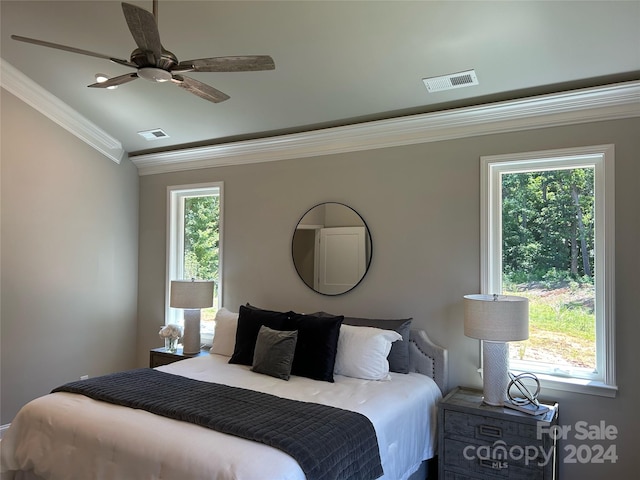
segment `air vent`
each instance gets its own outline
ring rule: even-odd
[[[169,136],[169,135],[165,133],[162,129],[157,128],[152,130],[144,131],[137,132],[137,133],[148,141],[157,140],[170,137]]]
[[[424,78],[423,81],[429,93],[446,90],[465,87],[474,85],[478,85],[478,80],[474,70],[465,71],[437,77]]]

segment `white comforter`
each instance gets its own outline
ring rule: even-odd
[[[85,480],[127,480],[146,479],[169,480],[235,479],[240,480],[303,480],[305,476],[295,460],[277,449],[187,423],[161,417],[142,411],[117,406],[69,393],[54,393],[34,400],[21,409],[0,443],[2,479],[11,480],[13,470],[31,471],[44,479]],[[441,397],[439,389],[431,379],[419,374],[391,374],[391,381],[369,381],[337,376],[333,384],[293,376],[288,382],[252,372],[245,366],[227,364],[228,357],[213,354],[177,362],[157,369],[192,378],[256,390],[288,398],[325,404],[362,413],[371,420],[377,433],[385,480],[404,480],[418,468],[422,461],[434,456],[436,413],[437,403]]]

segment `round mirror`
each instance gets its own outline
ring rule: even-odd
[[[362,218],[355,210],[341,203],[327,202],[315,206],[306,212],[299,221],[294,232],[292,242],[292,254],[294,265],[300,277],[307,286],[317,292],[326,295],[340,295],[353,289],[364,277],[370,265],[372,256],[372,248],[370,231]]]

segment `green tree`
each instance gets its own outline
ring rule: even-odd
[[[594,211],[594,171],[591,167],[542,171],[502,174],[502,197],[503,271],[510,280],[518,282],[544,279],[551,276],[555,279],[593,277]]]
[[[184,260],[185,269],[184,278],[192,278],[200,280],[218,280],[219,266],[219,196],[212,196],[192,197],[185,200],[184,242],[185,262]]]

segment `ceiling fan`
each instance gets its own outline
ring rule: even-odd
[[[131,53],[130,60],[121,59],[107,55],[49,42],[16,35],[11,35],[12,39],[24,42],[90,56],[106,59],[123,66],[134,68],[135,72],[110,78],[105,81],[88,85],[93,88],[104,88],[118,86],[140,78],[153,82],[171,82],[189,92],[209,101],[216,103],[227,100],[230,96],[198,80],[182,75],[188,72],[234,72],[272,70],[276,68],[272,58],[266,55],[213,57],[183,61],[178,61],[177,57],[161,45],[157,22],[157,0],[153,0],[153,13],[131,4],[122,3],[122,9],[129,29],[138,47]]]

